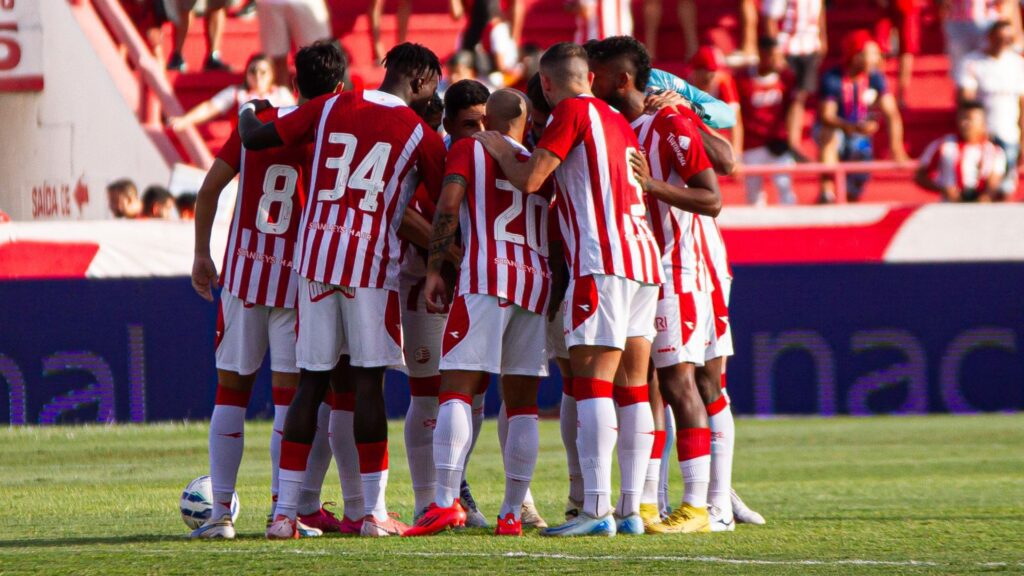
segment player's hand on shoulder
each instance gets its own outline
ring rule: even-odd
[[[448,291],[445,281],[440,273],[434,272],[428,272],[425,284],[425,295],[427,310],[432,313],[442,313],[447,309]]]
[[[692,104],[675,91],[667,90],[658,91],[647,95],[645,101],[645,112],[649,114],[655,114],[664,108],[669,107],[681,106],[692,110]]]
[[[209,255],[197,255],[194,258],[192,273],[192,285],[195,291],[202,297],[209,302],[213,302],[212,286],[217,282],[217,274],[215,265],[212,259]]]
[[[498,158],[502,155],[511,152],[513,148],[504,138],[501,133],[494,131],[485,131],[474,134],[472,137],[481,143],[485,148],[493,157]]]

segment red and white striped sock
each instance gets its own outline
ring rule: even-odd
[[[654,430],[654,441],[652,445],[651,452],[644,481],[643,491],[641,497],[641,504],[647,504],[658,505],[658,495],[661,479],[662,457],[664,450],[666,435],[665,430]]]
[[[230,513],[231,503],[236,484],[238,471],[244,450],[244,432],[245,414],[251,393],[218,386],[213,413],[211,417],[209,432],[209,464],[214,503],[211,517],[216,519]]]
[[[433,436],[438,410],[438,396],[440,384],[440,375],[423,378],[409,378],[411,397],[405,420],[404,435],[408,462],[415,502],[414,510],[418,512],[427,507],[433,500],[436,487],[436,477],[433,459]]]
[[[275,507],[275,516],[285,516],[293,520],[296,518],[298,502],[300,497],[301,488],[306,475],[306,468],[312,445],[298,442],[282,440],[281,445],[280,473],[279,482],[280,486],[277,503]]]
[[[620,468],[620,489],[621,495],[616,512],[621,517],[638,514],[654,438],[654,422],[649,400],[649,391],[647,383],[640,386],[626,387],[616,386],[613,391],[619,430],[617,449]]]
[[[579,427],[576,442],[584,483],[584,512],[593,517],[603,517],[611,513],[611,485],[612,455],[618,434],[615,406],[612,398],[614,386],[612,382],[591,378],[575,377],[573,387],[575,399],[576,397]]]
[[[388,481],[388,441],[356,444],[359,458],[359,467],[364,503],[364,516],[372,515],[377,521],[386,521],[388,517],[386,503],[386,489]]]
[[[279,489],[279,479],[281,448],[281,442],[283,437],[284,425],[290,404],[296,392],[296,388],[272,387],[272,400],[274,404],[274,416],[270,441],[270,456],[272,469],[271,484],[271,490],[272,500],[275,507]],[[274,508],[270,512],[274,514]]]
[[[562,441],[565,448],[570,485],[568,497],[580,503],[583,499],[584,495],[583,479],[576,442],[578,430],[578,418],[577,403],[574,396],[572,379],[563,379],[563,392],[560,407],[560,428]]]
[[[318,411],[316,433],[314,437],[298,506],[298,513],[303,515],[316,513],[322,506],[320,498],[324,480],[331,462],[332,452],[329,439],[329,424],[332,407],[332,394],[328,392],[326,398],[319,406]]]
[[[714,506],[720,510],[723,518],[732,518],[731,496],[730,492],[735,434],[735,424],[727,396],[723,394],[720,398],[707,407],[711,437],[710,451],[711,455],[711,463],[710,482],[708,496],[710,504]]]
[[[433,459],[436,467],[437,483],[434,502],[443,507],[451,506],[454,501],[459,498],[461,482],[463,478],[465,463],[472,437],[472,398],[468,395],[453,393],[440,393],[437,423],[433,438]]]
[[[710,450],[710,430],[706,428],[680,428],[677,433],[677,449],[679,464],[684,483],[684,491],[683,502],[699,508],[707,507],[708,487],[711,463]]]
[[[500,518],[511,512],[517,520],[520,519],[522,506],[527,496],[537,460],[539,445],[539,435],[537,406],[512,409],[508,415],[508,437],[503,450],[505,473],[505,496],[499,514]]]
[[[354,418],[354,393],[334,393],[333,398],[333,409],[330,416],[329,433],[331,449],[336,461],[344,505],[344,517],[354,520],[361,519],[365,515],[364,506],[363,491],[360,474],[359,457],[354,438],[353,422]]]

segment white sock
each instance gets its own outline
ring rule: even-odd
[[[730,408],[725,401],[725,407],[713,415],[709,414],[709,426],[711,430],[711,458],[710,481],[708,491],[708,499],[710,504],[718,508],[726,519],[732,516],[731,495],[730,496],[735,434],[734,419]],[[708,410],[715,406],[716,402]]]
[[[467,396],[459,395],[442,394],[439,400],[441,403],[438,410],[437,424],[433,436],[433,457],[437,472],[437,484],[434,502],[443,507],[451,506],[454,501],[459,498],[461,482],[463,478],[464,467],[472,437],[472,409]]]
[[[665,446],[662,456],[662,464],[667,463],[671,461],[672,455],[672,450],[676,434],[676,425],[673,412],[666,404],[665,411]],[[665,516],[672,511],[672,502],[669,496],[669,480],[670,466],[664,464],[661,468],[661,480],[658,495],[659,508]]]
[[[274,416],[270,438],[271,480],[271,487],[272,501],[276,501],[279,490],[279,480],[280,462],[281,442],[283,435],[284,424],[287,414],[289,408],[288,404],[275,404],[274,409]],[[274,514],[273,508],[270,514]]]
[[[388,440],[356,444],[358,454],[360,475],[364,504],[364,516],[371,516],[378,521],[386,521],[388,517],[386,502],[386,490],[388,482]]]
[[[348,410],[335,410],[331,411],[329,428],[330,432],[330,444],[337,466],[344,504],[343,513],[344,517],[354,520],[361,518],[364,514],[364,504],[362,486],[359,470],[359,458],[354,439],[353,425],[354,413]]]
[[[654,435],[654,440],[644,480],[643,491],[641,497],[641,503],[644,504],[658,505],[658,495],[661,479],[662,455],[664,451],[665,434],[665,430],[655,430]]]
[[[707,506],[708,488],[710,476],[711,456],[701,456],[696,458],[679,462],[684,484],[683,502],[699,508]]]
[[[438,410],[438,400],[436,396],[412,396],[405,420],[404,434],[407,456],[415,501],[414,508],[416,512],[423,510],[433,502],[436,488],[436,477],[433,458],[433,433]]]
[[[539,447],[539,434],[538,419],[535,407],[531,412],[514,414],[508,421],[509,441],[503,452],[506,482],[505,483],[505,496],[499,514],[501,518],[512,512],[516,520],[520,519],[522,506],[527,494],[536,464]]]
[[[331,406],[326,403],[321,403],[318,410],[317,427],[307,465],[306,474],[303,484],[297,509],[300,515],[313,514],[320,510],[322,504],[320,499],[323,483],[331,463],[332,451],[329,439],[329,426],[331,411]]]
[[[215,519],[230,513],[231,503],[236,484],[238,471],[244,450],[244,423],[246,408],[241,406],[217,404],[214,408],[210,423],[209,434],[209,463],[214,502],[211,518]]]
[[[577,404],[574,397],[563,393],[560,408],[560,427],[561,435],[566,454],[569,478],[569,498],[580,503],[583,499],[584,492],[582,471],[580,467],[579,455],[576,444],[578,425]]]
[[[604,517],[611,512],[611,487],[612,457],[617,437],[617,421],[611,383],[594,379],[574,378],[574,392],[577,399],[577,408],[579,427],[576,441],[584,482],[584,512],[593,517]]]
[[[616,389],[616,395],[620,400],[616,410],[619,427],[619,433],[617,450],[620,468],[620,487],[621,497],[616,511],[621,518],[639,513],[639,508],[654,439],[654,421],[647,395],[647,386]],[[630,396],[629,400],[623,401],[624,394]]]
[[[297,515],[297,508],[303,482],[306,476],[306,467],[312,445],[282,440],[281,447],[281,467],[279,475],[279,493],[277,503],[275,507],[275,516],[285,516],[294,520]]]
[[[472,405],[472,438],[463,463],[463,472],[462,481],[466,478],[466,470],[468,467],[468,462],[474,450],[481,432],[484,419],[484,404],[485,394],[478,394],[473,396]]]

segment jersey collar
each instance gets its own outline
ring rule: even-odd
[[[399,107],[407,107],[407,104],[400,98],[391,94],[377,90],[365,90],[363,93],[363,99],[369,102],[392,108]]]

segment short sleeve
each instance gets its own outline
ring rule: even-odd
[[[580,99],[571,98],[564,100],[553,110],[548,124],[537,147],[545,149],[564,161],[569,153],[579,142],[583,134],[586,102]]]
[[[231,134],[227,141],[217,155],[217,158],[229,165],[236,173],[240,171],[242,145],[240,137],[236,129]]]
[[[869,86],[878,92],[879,96],[887,94],[887,84],[884,75],[881,73],[876,71],[871,73],[869,77]]]
[[[237,112],[237,108],[241,103],[237,102],[237,97],[239,90],[238,86],[233,85],[224,88],[215,94],[210,100],[211,104],[222,114],[233,112]]]
[[[934,172],[938,167],[938,151],[943,142],[946,140],[946,137],[941,137],[928,144],[928,145],[922,154],[919,159],[919,166],[926,166],[929,173]]]
[[[328,99],[338,95],[328,94],[307,102],[285,116],[275,120],[275,126],[278,134],[285,145],[304,144],[312,142],[318,120]]]
[[[473,163],[473,152],[474,148],[477,144],[475,140],[471,139],[465,139],[456,142],[448,152],[445,162],[445,178],[452,176],[460,176],[468,182],[471,178]]]
[[[842,81],[840,76],[833,71],[829,71],[822,78],[820,89],[822,100],[837,101],[841,100],[842,90],[841,85]]]
[[[671,159],[675,171],[686,181],[701,172],[712,167],[705,150],[698,129],[692,122],[678,115],[674,115],[665,119],[662,128],[670,133],[662,139],[660,145],[662,154]]]
[[[417,165],[421,182],[429,199],[435,204],[440,196],[444,176],[446,151],[441,136],[436,132],[432,130],[422,122],[419,127],[424,131],[424,135],[418,147],[417,158]]]

